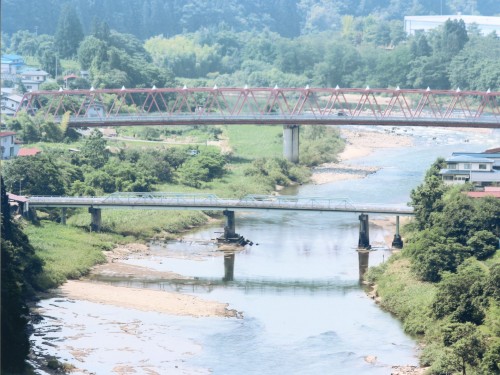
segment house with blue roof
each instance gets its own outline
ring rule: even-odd
[[[500,153],[485,152],[483,153],[471,153],[455,152],[450,158],[446,159],[446,167],[439,172],[445,184],[449,185],[458,184],[469,182],[476,186],[482,187],[487,186],[500,186]]]
[[[19,73],[23,68],[25,64],[23,57],[19,55],[11,54],[1,55],[1,75],[8,74],[14,75]]]

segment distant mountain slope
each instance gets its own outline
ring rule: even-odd
[[[68,0],[76,9],[86,32],[88,32],[93,19],[97,17],[107,22],[111,28],[121,32],[132,33],[142,39],[161,34],[167,36],[196,31],[201,28],[232,29],[236,31],[268,29],[286,37],[294,37],[301,34],[339,27],[341,16],[348,14],[356,16],[364,16],[374,13],[386,19],[402,19],[403,15],[443,14],[452,14],[456,13],[490,15],[500,14],[500,1],[495,0],[312,0],[131,0]],[[62,3],[58,0],[1,0],[1,10],[2,32],[10,34],[23,29],[33,32],[54,34]]]

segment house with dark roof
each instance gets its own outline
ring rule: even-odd
[[[500,153],[491,152],[477,153],[472,153],[454,152],[450,158],[446,159],[446,167],[440,171],[444,183],[449,185],[456,184],[462,184],[466,182],[470,182],[476,186],[500,186]]]
[[[21,102],[23,97],[20,95],[12,93],[6,93],[3,88],[0,95],[0,113],[10,116],[13,116],[16,112]]]

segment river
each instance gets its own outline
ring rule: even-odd
[[[227,303],[243,315],[238,318],[193,318],[141,311],[65,298],[51,298],[40,301],[38,305],[42,318],[34,324],[32,339],[36,353],[55,356],[79,369],[74,373],[89,374],[345,374],[375,375],[390,374],[392,365],[418,365],[416,342],[403,333],[400,322],[379,308],[366,294],[359,280],[357,243],[359,222],[356,214],[284,212],[260,212],[236,213],[236,231],[255,243],[235,254],[222,257],[211,241],[222,228],[209,226],[190,234],[186,240],[167,243],[152,242],[150,257],[137,259],[131,258],[127,262],[160,271],[170,271],[197,278],[193,281],[180,280],[176,281],[121,278],[93,278],[97,282],[161,290],[177,291]],[[350,163],[366,166],[378,166],[382,169],[361,180],[347,180],[329,184],[300,186],[283,192],[303,196],[348,198],[355,202],[382,203],[403,203],[408,201],[411,189],[421,183],[426,170],[438,156],[448,157],[454,151],[480,151],[495,146],[500,138],[498,130],[491,134],[435,129],[409,129],[414,138],[414,146],[407,148],[383,149]],[[369,264],[375,265],[386,260],[391,254],[385,243],[383,226],[372,223],[369,236],[374,249],[369,254]],[[376,223],[384,223],[385,217],[372,216]]]

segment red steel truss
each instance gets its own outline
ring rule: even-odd
[[[480,91],[442,90],[347,88],[217,88],[193,88],[107,89],[40,91],[25,93],[18,111],[25,109],[31,114],[41,112],[46,117],[53,116],[57,119],[69,111],[71,126],[94,126],[196,124],[357,124],[443,126],[500,127],[500,92]]]

